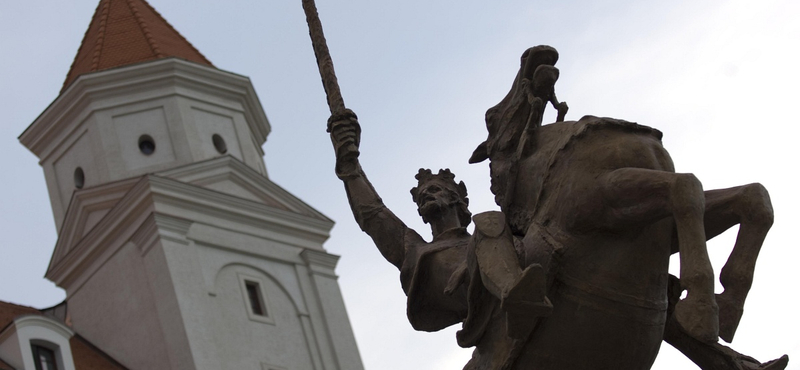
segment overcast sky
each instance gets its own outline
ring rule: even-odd
[[[489,191],[487,164],[467,165],[472,149],[486,137],[483,114],[506,94],[519,65],[519,55],[528,47],[546,43],[560,50],[558,96],[570,106],[567,120],[588,114],[621,118],[660,129],[679,172],[694,172],[709,190],[761,181],[771,193],[777,219],[761,253],[745,314],[732,347],[763,361],[788,353],[793,359],[789,369],[800,369],[800,288],[800,252],[794,228],[800,225],[797,170],[800,33],[800,2],[789,0],[557,1],[346,1],[320,1],[318,5],[346,104],[358,113],[363,128],[362,165],[388,207],[422,235],[430,236],[429,228],[420,221],[409,194],[418,168],[449,168],[468,185],[473,214],[497,208]],[[269,178],[338,222],[325,248],[342,257],[336,270],[366,369],[460,369],[472,353],[455,344],[455,327],[433,334],[413,331],[405,317],[405,301],[396,269],[383,259],[352,219],[340,181],[333,175],[333,155],[325,129],[328,112],[310,44],[300,0],[253,1],[151,0],[151,4],[218,68],[251,77],[273,129],[264,148]],[[0,12],[0,87],[3,120],[0,129],[1,208],[0,229],[5,237],[0,247],[0,299],[42,308],[64,300],[64,292],[43,278],[57,236],[41,169],[34,155],[17,142],[17,137],[57,96],[98,0],[8,1]],[[694,366],[665,343],[653,369],[690,369]],[[729,252],[735,236],[729,232],[708,245],[717,273]]]

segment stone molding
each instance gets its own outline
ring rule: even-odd
[[[340,256],[327,253],[328,252],[307,249],[299,253],[308,266],[311,273],[323,275],[332,278],[337,279],[338,277],[334,271],[340,257]]]
[[[110,108],[116,105],[112,100],[117,97],[125,97],[125,104],[173,95],[181,95],[193,99],[197,93],[220,97],[227,101],[239,102],[259,152],[263,156],[261,148],[271,130],[269,122],[249,78],[240,75],[176,58],[166,58],[157,60],[82,75],[43,112],[19,137],[20,141],[42,161],[49,157],[57,147],[61,145],[64,137],[72,135],[93,111]],[[225,105],[226,109],[241,110],[235,105]]]
[[[146,230],[155,230],[144,227],[150,217],[160,228],[175,231],[174,235],[181,241],[184,224],[178,226],[169,220],[183,220],[180,222],[198,222],[214,225],[225,219],[232,231],[270,239],[303,248],[321,248],[321,244],[328,238],[333,222],[327,219],[321,219],[279,209],[201,187],[154,175],[147,175],[140,178],[120,200],[93,228],[76,243],[66,238],[59,238],[46,277],[65,289],[76,289],[111,256],[133,238],[141,241],[145,240]],[[79,220],[66,218],[64,228],[74,227]],[[185,220],[185,217],[196,217],[191,221]],[[159,229],[160,236],[166,235]],[[67,231],[66,235],[75,234]]]
[[[170,178],[195,185],[203,186],[221,179],[228,179],[265,199],[267,204],[272,203],[285,210],[320,219],[324,221],[333,222],[332,220],[259,173],[239,160],[229,155],[190,164],[173,169],[158,172],[157,175]]]

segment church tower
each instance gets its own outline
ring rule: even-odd
[[[67,291],[64,319],[69,327],[129,369],[359,370],[363,368],[334,271],[338,257],[327,253],[323,247],[334,222],[269,180],[261,149],[271,128],[249,78],[217,69],[144,0],[101,0],[65,81],[60,95],[22,134],[19,140],[41,160],[59,237],[45,276]]]

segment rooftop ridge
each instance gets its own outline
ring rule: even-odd
[[[85,32],[78,51],[70,66],[67,76],[62,86],[60,93],[63,93],[74,78],[70,78],[78,63],[81,50],[88,40],[94,21],[98,14],[100,14],[100,18],[99,20],[104,29],[104,20],[107,16],[108,1],[101,1],[98,5],[94,15],[89,26]],[[99,50],[102,45],[102,36],[95,40],[95,45],[93,49],[91,69],[95,70],[97,66],[97,61],[99,61]]]
[[[127,3],[138,23],[145,37],[153,52],[157,58],[162,58],[163,56],[157,43],[154,39],[152,34],[149,29],[146,22],[143,18],[137,7],[132,0],[127,0]],[[155,9],[151,7],[152,11],[160,16],[155,10]]]
[[[62,87],[61,93],[82,74],[168,57],[177,57],[193,62],[213,67],[212,63],[206,58],[159,13],[145,0],[100,0]]]
[[[92,70],[96,70],[98,68],[100,55],[102,48],[102,44],[105,37],[105,29],[107,21],[108,15],[109,2],[99,2],[98,7],[102,6],[99,29],[99,35],[95,43],[92,61]],[[87,31],[84,37],[84,41],[88,35],[89,28],[87,28]],[[65,82],[65,88],[66,86],[66,80]]]
[[[187,39],[180,34],[158,11],[145,0],[140,0],[143,5],[144,5],[160,19],[164,21],[164,25],[170,30],[179,36],[185,42],[186,46],[190,47],[192,51],[196,52],[201,59],[209,66],[214,66],[192,43]],[[161,52],[159,47],[160,58],[168,57],[169,56]],[[129,2],[133,2],[133,0],[128,0]],[[153,42],[155,43],[155,39]]]
[[[172,31],[179,35],[183,40],[193,51],[197,53],[200,58],[207,64],[212,67],[213,65],[194,45],[187,39],[180,34],[170,23],[166,22],[165,18],[153,7],[145,0],[141,0],[144,5],[158,17],[165,20],[164,22],[167,27]]]

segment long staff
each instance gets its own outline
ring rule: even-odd
[[[332,115],[340,114],[346,110],[345,105],[343,100],[335,73],[333,64],[323,32],[322,26],[315,4],[313,0],[302,0],[302,4],[305,12],[312,44],[314,51],[330,111]]]

